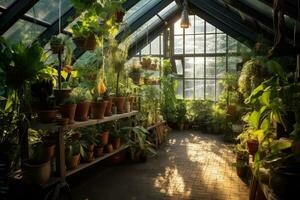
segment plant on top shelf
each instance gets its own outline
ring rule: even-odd
[[[63,53],[64,51],[64,46],[65,44],[64,39],[59,36],[53,35],[50,40],[49,43],[50,41],[50,46],[52,51],[54,54]]]
[[[73,89],[72,93],[70,94],[74,97],[77,104],[75,115],[75,120],[78,121],[84,121],[88,120],[88,114],[92,97],[90,93],[90,91],[86,91],[86,89],[81,87],[76,87],[78,88]]]

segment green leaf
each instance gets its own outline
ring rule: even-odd
[[[270,125],[270,120],[267,118],[265,118],[261,124],[261,126],[260,126],[262,130],[267,131],[269,129]]]
[[[258,111],[253,111],[250,115],[249,119],[248,120],[250,126],[256,129],[258,129],[259,124],[260,114]]]
[[[252,134],[255,135],[256,135],[259,143],[261,144],[263,141],[265,137],[265,135],[264,130],[261,129],[256,131]]]
[[[268,90],[264,92],[263,93],[260,97],[260,100],[261,104],[268,106],[270,106],[270,98],[271,92],[272,91]]]
[[[278,140],[273,141],[272,145],[271,146],[272,153],[277,153],[282,150],[289,148],[292,146],[292,140],[290,140],[285,138],[281,138]]]

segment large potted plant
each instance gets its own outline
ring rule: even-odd
[[[91,104],[91,115],[93,119],[103,119],[105,114],[106,109],[108,102],[109,101],[104,100],[103,96],[107,90],[107,89],[102,78],[98,78],[98,81],[93,93],[93,101]]]

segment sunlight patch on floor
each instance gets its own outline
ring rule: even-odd
[[[175,167],[166,167],[163,175],[161,174],[155,179],[154,186],[159,189],[160,192],[165,194],[169,196],[180,195],[186,198],[187,198],[190,196],[191,190],[190,188],[186,188],[185,186],[183,177],[179,174],[177,168]]]

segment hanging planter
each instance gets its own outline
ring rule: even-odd
[[[86,37],[77,37],[73,38],[74,43],[76,44],[77,48],[84,50],[95,50],[97,45],[95,36],[92,34],[89,35],[89,36],[85,38]]]
[[[133,80],[133,83],[139,85],[140,81],[141,74],[140,71],[132,71],[129,73],[129,77]]]
[[[50,46],[51,50],[53,53],[53,54],[57,54],[61,53],[61,55],[64,51],[64,43],[63,39],[57,36],[52,36],[49,42],[50,42]]]
[[[116,12],[115,13],[115,20],[117,23],[121,23],[123,20],[125,14],[126,13],[122,11],[118,11]]]

